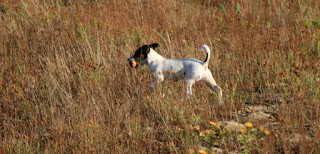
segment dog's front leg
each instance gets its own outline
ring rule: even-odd
[[[163,73],[159,72],[158,73],[154,73],[155,78],[156,77],[158,85],[159,85],[159,93],[161,94],[162,92],[162,97],[166,96],[165,95],[164,90],[165,83],[165,79]],[[160,90],[161,87],[161,92]]]
[[[156,90],[156,88],[154,84],[158,84],[159,83],[159,79],[158,74],[154,73],[151,75],[151,80],[152,81],[148,82],[148,86],[151,92],[155,92]]]
[[[148,86],[151,92],[154,92],[155,88],[154,90],[154,86],[153,81],[150,81],[148,84]]]
[[[162,87],[162,97],[165,97],[164,87],[165,85],[165,81],[164,79],[161,83]]]
[[[159,87],[159,93],[160,93],[162,98],[164,98],[165,94],[164,89],[165,83],[165,79],[163,74],[161,73],[159,73],[158,77],[157,75],[157,80]],[[161,92],[160,90],[161,88]]]

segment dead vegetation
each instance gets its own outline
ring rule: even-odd
[[[295,0],[291,1],[273,0],[262,1],[204,0],[135,1],[131,0],[110,1],[94,0],[45,0],[13,1],[5,0],[0,2],[0,113],[0,148],[2,152],[17,153],[68,153],[72,152],[113,153],[145,153],[149,152],[178,153],[211,151],[266,153],[319,153],[320,85],[320,4],[318,0],[303,1]],[[187,101],[179,101],[184,92],[183,82],[166,82],[166,98],[160,99],[149,91],[147,84],[151,78],[149,70],[145,67],[139,70],[131,69],[126,60],[139,45],[157,42],[161,45],[157,52],[166,57],[203,59],[205,54],[197,51],[202,44],[207,44],[212,50],[210,68],[216,81],[223,88],[225,106],[218,107],[216,94],[212,95],[204,83],[200,82],[193,88],[195,95]],[[220,123],[232,122],[238,125],[251,121],[254,127],[230,133],[222,126],[218,128],[210,126],[209,121]],[[268,130],[269,134],[263,131]]]

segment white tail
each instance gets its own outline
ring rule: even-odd
[[[200,48],[200,52],[203,48],[207,53],[207,56],[205,60],[204,61],[204,65],[208,66],[209,61],[211,52],[209,47],[206,45],[202,45]]]

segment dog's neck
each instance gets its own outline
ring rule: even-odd
[[[148,56],[147,59],[148,57],[148,62],[149,64],[153,62],[151,61],[156,61],[165,59],[165,58],[156,52],[151,48],[149,54],[148,52]]]
[[[165,58],[156,52],[151,48],[149,53],[148,54],[147,60],[147,64],[151,70],[151,71],[155,71],[154,70],[157,66],[160,60],[161,61],[165,59]]]

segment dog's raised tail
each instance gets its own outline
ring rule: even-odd
[[[204,49],[207,53],[207,56],[205,60],[204,61],[204,65],[208,66],[209,61],[211,52],[209,47],[207,45],[203,45],[200,47],[200,51]]]

